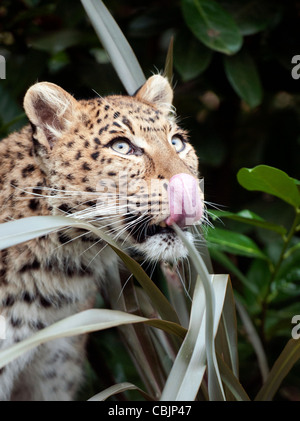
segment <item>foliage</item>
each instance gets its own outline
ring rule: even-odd
[[[174,66],[175,104],[183,126],[189,129],[200,159],[201,172],[206,182],[205,196],[212,206],[225,207],[225,211],[209,211],[216,227],[207,229],[208,246],[216,271],[226,269],[231,275],[238,312],[239,379],[243,387],[236,382],[234,367],[226,368],[218,358],[222,379],[231,392],[225,390],[227,399],[233,392],[242,399],[271,399],[286,375],[299,358],[299,342],[291,339],[292,317],[300,312],[299,300],[300,252],[298,232],[300,207],[299,180],[299,82],[291,77],[292,57],[298,54],[299,24],[298,2],[218,0],[153,1],[144,5],[134,0],[112,1],[106,2],[125,35],[146,75],[163,68],[170,37],[174,35]],[[0,5],[1,26],[0,53],[7,58],[7,80],[0,80],[0,137],[26,123],[22,110],[22,98],[28,86],[38,80],[48,80],[61,85],[77,97],[90,97],[94,90],[102,95],[124,90],[79,1],[27,0],[12,2],[5,0]],[[93,335],[90,355],[92,379],[86,398],[99,391],[100,380],[95,380],[99,362],[95,362],[95,355],[103,355],[101,371],[108,365],[113,382],[131,381],[154,394],[153,384],[158,384],[161,391],[165,378],[161,374],[170,370],[171,361],[159,362],[161,368],[137,380],[140,366],[151,363],[151,352],[142,355],[135,371],[128,361],[118,360],[124,346],[116,338],[110,339],[119,352],[104,355],[106,339],[112,334],[108,332]],[[181,309],[182,320],[190,308],[186,302],[178,304],[178,288],[172,288],[174,273],[157,269],[154,278]],[[284,382],[275,399],[299,399],[299,383],[300,371],[298,363]],[[125,333],[153,347],[153,337],[142,327],[134,330],[130,328]],[[124,308],[131,309],[146,298],[138,288],[130,302],[130,292],[124,294]],[[197,398],[208,398],[203,384]],[[179,345],[162,342],[173,352]],[[105,389],[112,383],[100,385]]]

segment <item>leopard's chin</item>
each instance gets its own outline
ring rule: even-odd
[[[163,260],[173,262],[181,258],[186,258],[188,254],[188,251],[181,239],[177,236],[173,230],[169,230],[171,231],[160,232],[148,237],[141,243],[135,243],[133,247],[135,251],[142,255],[145,258],[150,261],[154,261],[155,262]],[[185,231],[184,233],[187,239],[191,242],[193,242],[193,235],[189,232]]]

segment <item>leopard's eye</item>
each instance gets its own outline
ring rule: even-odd
[[[129,142],[130,141],[124,140],[126,139],[122,140],[120,140],[122,139],[114,141],[111,145],[111,148],[115,151],[117,152],[125,155],[131,153],[133,149],[132,148]]]
[[[179,137],[178,136],[175,136],[171,139],[171,143],[174,147],[177,153],[178,153],[184,150],[185,146],[185,142]]]

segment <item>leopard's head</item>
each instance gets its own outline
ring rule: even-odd
[[[195,152],[188,139],[187,133],[178,126],[172,105],[173,93],[171,86],[165,78],[158,74],[149,78],[133,97],[117,95],[77,101],[60,87],[50,83],[42,82],[32,86],[25,95],[24,106],[33,129],[34,154],[45,174],[50,204],[54,214],[63,213],[88,221],[108,231],[115,239],[151,260],[173,260],[187,255],[187,250],[172,228],[172,224],[177,223],[191,240],[193,235],[185,229],[189,226],[200,223],[203,213],[203,194],[199,187],[198,162]]]

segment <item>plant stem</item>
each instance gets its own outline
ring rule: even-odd
[[[286,251],[291,240],[297,231],[297,227],[300,221],[300,208],[295,208],[296,215],[291,228],[288,234],[283,237],[283,246],[279,258],[277,262],[271,270],[271,275],[268,283],[267,290],[264,297],[262,301],[262,326],[261,324],[262,339],[265,343],[265,323],[266,315],[268,307],[268,299],[270,292],[272,284],[276,278],[277,275],[283,261],[287,256]]]

